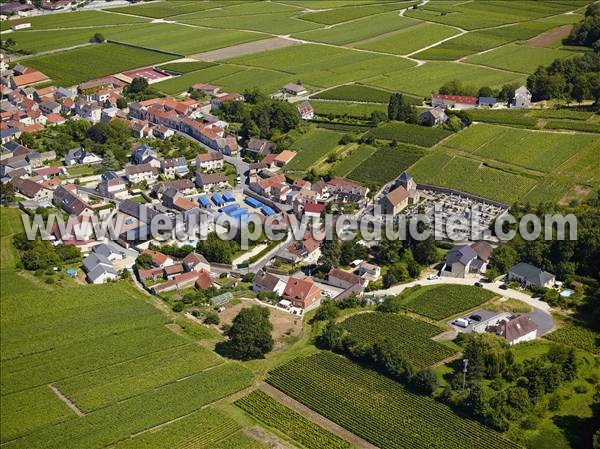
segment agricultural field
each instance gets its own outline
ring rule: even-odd
[[[124,14],[140,16],[152,18],[164,18],[184,14],[188,14],[208,9],[217,7],[222,5],[215,2],[203,2],[189,1],[172,1],[137,5],[126,7],[108,9],[108,11]]]
[[[371,443],[383,449],[410,449],[418,447],[434,447],[438,449],[447,449],[459,447],[466,449],[510,449],[519,447],[496,432],[474,421],[461,418],[446,406],[431,398],[410,393],[398,383],[384,376],[359,366],[339,356],[326,351],[309,357],[298,358],[271,371],[267,382],[310,408]]]
[[[228,20],[233,17],[244,16],[256,16],[279,13],[287,13],[289,16],[301,13],[303,8],[290,5],[283,4],[279,2],[251,2],[243,1],[229,2],[219,4],[212,3],[213,7],[193,14],[186,14],[184,18],[221,18]]]
[[[1,317],[3,341],[1,352],[3,369],[0,378],[2,389],[2,442],[17,448],[72,449],[105,447],[160,424],[194,412],[216,400],[229,395],[249,385],[253,376],[245,367],[232,362],[224,362],[213,353],[165,328],[166,319],[131,286],[125,282],[96,286],[81,286],[67,278],[53,284],[42,283],[43,278],[3,271],[1,287]],[[77,416],[47,385],[52,385],[72,400],[84,416]]]
[[[41,71],[51,78],[58,86],[70,86],[99,77],[118,73],[122,71],[155,64],[175,59],[173,56],[157,52],[113,44],[100,44],[62,52],[27,59],[27,66],[33,67]]]
[[[573,321],[567,321],[563,326],[549,334],[545,335],[545,338],[555,342],[576,347],[577,348],[590,352],[593,354],[600,355],[600,333],[594,331],[584,326]]]
[[[454,355],[455,351],[446,346],[431,339],[443,331],[437,326],[418,320],[392,313],[371,312],[353,315],[342,322],[342,326],[355,338],[361,343],[372,344],[381,339],[388,339],[398,345],[406,356],[419,370],[440,362]]]
[[[398,175],[411,166],[422,156],[422,152],[410,147],[399,146],[395,148],[382,148],[368,158],[351,171],[348,177],[356,181],[375,187],[381,186],[397,177]]]
[[[510,204],[515,201],[522,199],[525,194],[535,187],[538,182],[536,178],[528,177],[488,166],[481,162],[468,158],[450,155],[441,151],[436,151],[422,158],[410,168],[410,173],[417,182],[448,187]]]
[[[308,21],[304,21],[294,17],[290,17],[290,13],[286,13],[259,14],[254,16],[249,14],[226,17],[200,18],[195,18],[192,16],[181,16],[180,21],[187,24],[215,28],[224,28],[236,30],[249,30],[266,33],[279,34],[287,34],[301,32],[317,28],[321,25]]]
[[[11,33],[10,37],[16,42],[15,49],[21,51],[26,51],[33,54],[48,51],[88,44],[95,33],[105,34],[108,30],[116,33],[127,30],[138,25],[116,25],[114,26],[106,27],[75,29],[53,30],[31,31],[20,31]]]
[[[439,286],[427,286],[412,290],[408,294],[403,296],[403,303],[407,309],[413,312],[437,321],[445,319],[457,314],[481,305],[493,298],[495,294],[484,289],[472,286],[454,285],[441,285]]]
[[[483,54],[473,56],[466,58],[465,62],[528,74],[532,73],[540,66],[547,66],[556,59],[564,59],[582,55],[578,52],[547,48],[534,48],[523,45],[510,44],[490,51]]]
[[[298,153],[286,167],[285,170],[290,172],[307,170],[316,162],[321,158],[324,157],[338,145],[341,136],[338,132],[320,129],[312,129],[292,144],[290,148]]]
[[[582,0],[565,3],[538,2],[525,0],[516,3],[511,1],[498,1],[491,4],[484,2],[479,2],[471,4],[465,4],[461,2],[455,2],[433,1],[416,9],[408,9],[405,16],[458,27],[468,30],[474,30],[541,18],[559,14],[574,10],[587,4]]]
[[[504,84],[516,82],[522,83],[527,76],[511,73],[498,71],[489,68],[448,62],[428,62],[420,66],[375,77],[363,82],[374,87],[405,92],[416,96],[429,97],[432,92],[437,92],[440,87],[447,82],[459,78],[465,85],[488,86],[493,88],[500,87]]]
[[[562,16],[567,20],[553,18],[521,23],[499,28],[494,28],[481,31],[475,31],[460,35],[429,49],[419,52],[413,56],[420,59],[435,60],[455,60],[470,55],[497,47],[516,41],[525,41],[549,30],[555,27],[580,20],[580,16],[575,14]]]
[[[446,148],[468,153],[489,160],[494,160],[524,168],[544,172],[551,172],[580,151],[584,151],[586,148],[600,143],[600,137],[592,134],[581,134],[536,131],[486,124],[476,124],[451,137],[442,144]],[[524,147],[528,151],[523,151]]]
[[[157,83],[152,86],[159,90],[170,95],[176,95],[187,91],[193,84],[200,83],[211,83],[231,75],[246,70],[242,67],[226,65],[216,65],[204,69],[187,72],[181,76]]]
[[[269,36],[259,34],[233,30],[216,30],[190,27],[178,24],[164,23],[154,23],[133,28],[125,31],[113,32],[109,28],[104,33],[105,37],[114,41],[137,45],[148,48],[188,55],[235,45],[262,39]]]
[[[196,61],[192,62],[184,62],[168,63],[160,65],[159,68],[172,72],[179,74],[184,74],[197,71],[216,66],[216,63],[201,61]]]
[[[356,118],[368,119],[374,111],[382,112],[387,114],[387,105],[378,103],[359,103],[335,101],[327,101],[311,100],[310,103],[314,110],[316,115],[325,117],[330,115],[335,116],[344,116]]]
[[[298,413],[281,404],[261,390],[256,390],[248,395],[236,401],[235,404],[253,417],[266,425],[279,431],[308,449],[339,449],[350,448],[350,444],[344,440],[319,426]]]
[[[355,51],[350,49],[310,44],[292,46],[230,59],[225,62],[237,65],[253,67],[280,72],[288,75],[289,81],[299,79],[310,88],[325,88],[340,84],[368,78],[384,73],[388,73],[411,67],[414,63],[405,59],[396,57]]]
[[[357,84],[352,84],[335,87],[318,93],[310,98],[328,100],[351,101],[355,102],[388,103],[391,92]]]
[[[300,16],[301,19],[325,25],[331,25],[356,19],[384,12],[385,10],[376,6],[357,6],[355,7],[347,7],[307,13]]]
[[[378,151],[378,148],[368,145],[360,145],[360,146],[350,151],[344,158],[337,162],[334,168],[334,172],[335,176],[346,177],[355,169],[361,165],[367,159]]]
[[[409,124],[402,122],[389,122],[372,129],[368,134],[377,139],[394,141],[425,147],[432,147],[453,133],[444,129],[433,127],[428,127]]]
[[[400,30],[415,25],[418,21],[408,18],[399,16],[397,12],[388,12],[337,25],[327,29],[321,29],[299,33],[295,33],[293,36],[303,40],[321,42],[330,44],[343,45],[359,42],[382,34]]]
[[[101,11],[82,11],[66,14],[50,14],[31,17],[27,17],[27,22],[31,23],[31,30],[38,30],[61,29],[89,27],[99,27],[111,25],[147,23],[149,20],[145,18],[132,16],[111,14]],[[1,30],[6,30],[14,23],[23,21],[23,19],[15,19],[17,20],[6,21],[2,22]]]
[[[419,23],[394,33],[389,34],[382,37],[354,45],[355,48],[370,50],[399,55],[405,55],[450,37],[459,33],[456,29],[442,25],[427,23]]]

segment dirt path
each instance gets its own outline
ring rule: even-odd
[[[558,40],[568,36],[574,26],[569,24],[548,31],[540,34],[532,38],[527,41],[527,46],[534,48],[542,48],[557,41]]]
[[[58,398],[66,404],[70,409],[74,411],[77,416],[81,417],[86,415],[76,404],[60,392],[60,390],[51,384],[48,384],[48,386]]]
[[[291,409],[299,413],[306,418],[346,440],[354,447],[361,449],[377,449],[377,447],[366,441],[326,418],[310,409],[299,402],[288,396],[279,390],[266,383],[260,383],[259,388],[263,391]]]

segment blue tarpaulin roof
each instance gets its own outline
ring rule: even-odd
[[[227,206],[226,206],[221,209],[222,212],[229,214],[234,211],[238,209],[238,207],[236,204],[232,204]]]
[[[223,199],[227,202],[231,202],[235,201],[235,199],[231,193],[228,192],[223,194]]]
[[[261,202],[251,197],[246,197],[244,201],[249,205],[254,208],[259,208],[263,206],[264,206]]]
[[[239,208],[229,213],[229,215],[235,218],[238,218],[242,216],[248,215],[248,211],[246,209],[242,208]]]
[[[206,196],[203,196],[199,197],[199,202],[201,206],[206,207],[210,207],[210,202]]]
[[[496,98],[490,97],[479,97],[479,103],[482,104],[494,104],[497,102]]]
[[[276,212],[271,208],[267,206],[265,206],[261,208],[261,212],[266,216],[270,216],[276,214]]]
[[[214,193],[211,198],[213,202],[217,205],[221,205],[224,203],[221,195],[217,193]]]

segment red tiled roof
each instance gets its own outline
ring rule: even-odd
[[[143,254],[147,254],[151,256],[153,264],[157,265],[161,265],[167,262],[168,256],[158,251],[150,250],[151,249],[146,249],[143,253]]]
[[[478,97],[466,96],[453,95],[439,94],[432,94],[432,99],[439,99],[457,103],[477,105],[478,101]]]

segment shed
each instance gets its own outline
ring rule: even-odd
[[[236,200],[230,192],[227,192],[223,194],[223,199],[227,202],[233,202]]]
[[[254,208],[260,208],[264,206],[261,202],[251,197],[247,197],[244,199],[245,203]]]
[[[261,212],[266,216],[271,216],[276,214],[276,213],[272,208],[268,206],[265,206],[261,208]]]
[[[238,206],[235,204],[230,204],[232,205],[224,206],[221,210],[221,211],[227,214],[229,214],[234,211],[238,209]]]
[[[207,208],[209,208],[211,205],[209,199],[205,196],[200,196],[199,199],[199,203],[202,207]]]
[[[215,204],[218,206],[220,206],[224,204],[224,202],[222,196],[218,193],[214,193],[211,198],[214,204]]]

